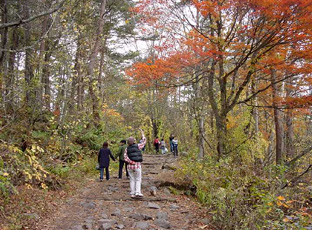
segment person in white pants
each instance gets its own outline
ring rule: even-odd
[[[144,147],[146,143],[146,139],[144,135],[144,133],[141,129],[142,141],[142,142],[138,144],[135,143],[135,138],[133,137],[129,137],[128,140],[128,146],[125,150],[124,157],[125,160],[128,164],[127,168],[128,168],[129,175],[130,179],[130,187],[131,191],[130,194],[132,198],[136,197],[140,198],[144,197],[141,191],[142,172],[141,163],[142,159],[142,155],[141,151]],[[139,159],[141,159],[141,161],[135,161]]]

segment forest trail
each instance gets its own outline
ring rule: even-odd
[[[70,229],[75,230],[90,229],[94,230],[115,229],[208,229],[208,227],[199,222],[200,217],[203,212],[197,203],[185,196],[172,194],[168,188],[161,185],[171,181],[174,177],[174,171],[165,168],[169,165],[176,163],[176,159],[170,155],[145,155],[142,170],[142,191],[145,197],[141,200],[135,200],[130,198],[129,180],[125,178],[118,180],[115,175],[111,175],[111,179],[108,181],[100,182],[94,179],[89,179],[87,186],[78,191],[76,195],[67,199],[65,203],[49,218],[38,223],[37,229],[50,230]],[[151,193],[157,187],[156,194]]]

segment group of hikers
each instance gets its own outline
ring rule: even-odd
[[[159,149],[161,149],[161,153],[164,154],[168,152],[168,149],[166,147],[166,142],[165,142],[163,137],[160,142],[158,137],[156,137],[153,143],[157,154],[158,152],[159,154]],[[173,153],[174,156],[178,156],[178,141],[176,137],[171,134],[169,138],[170,152]]]
[[[124,166],[126,170],[126,175],[130,180],[130,194],[131,198],[143,198],[143,195],[141,191],[142,172],[141,163],[143,160],[142,153],[143,152],[146,144],[146,138],[144,134],[143,130],[140,129],[141,133],[141,139],[139,143],[136,143],[135,137],[129,137],[128,141],[124,140],[121,140],[117,156],[119,159],[119,168],[118,179],[122,179],[123,170]],[[103,145],[98,154],[98,168],[100,171],[100,181],[103,181],[104,173],[104,169],[106,176],[106,180],[110,180],[109,169],[110,158],[114,161],[116,160],[111,151],[108,147],[108,142],[104,142]],[[177,139],[171,134],[169,139],[170,143],[170,149],[174,156],[178,156],[178,148],[177,150],[178,143]],[[161,148],[163,154],[166,153],[166,145],[163,139],[159,142],[158,137],[155,138],[154,145],[157,153],[159,152],[159,148]]]

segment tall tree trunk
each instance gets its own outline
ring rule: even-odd
[[[254,126],[255,130],[255,134],[257,135],[259,131],[259,111],[257,105],[258,107],[258,100],[257,96],[256,96],[253,101],[254,106],[252,112],[253,117],[255,124]],[[256,91],[257,85],[256,80],[253,80],[252,85],[252,93],[253,95]]]
[[[198,125],[198,135],[196,139],[198,140],[199,151],[198,154],[198,159],[202,159],[204,156],[204,134],[205,136],[204,129],[204,119],[202,110],[201,105],[201,94],[202,90],[199,85],[199,77],[197,72],[199,71],[199,68],[196,68],[195,72],[196,78],[195,76],[195,81],[193,85],[195,97],[194,100],[193,112],[194,110],[196,120]]]
[[[8,28],[3,28],[1,32],[1,39],[0,56],[0,71],[3,67],[3,63],[5,55],[5,49],[7,44],[8,36]],[[8,0],[0,0],[0,4],[1,20],[2,23],[7,23],[8,19],[7,1]]]
[[[49,70],[47,69],[48,65],[47,65],[50,60],[51,52],[53,52],[49,50],[49,42],[48,38],[43,38],[40,44],[40,49],[38,66],[38,70],[40,78],[41,85],[39,86],[38,87],[38,97],[37,101],[41,102],[40,103],[40,109],[43,109],[43,105],[45,106],[47,110],[50,110],[50,104],[48,107],[47,103],[48,104],[47,100],[48,95],[46,93],[51,90],[50,89],[46,90],[46,87],[49,87],[49,76],[48,72]],[[49,28],[51,24],[50,16],[45,16],[43,19],[41,30],[41,37],[42,37],[47,33]]]
[[[13,91],[15,74],[14,72],[15,70],[15,64],[16,52],[12,51],[18,48],[18,32],[16,28],[13,28],[12,31],[12,39],[10,47],[11,51],[12,50],[9,55],[8,66],[8,71],[7,75],[6,84],[5,89],[6,87],[6,91],[5,93],[7,102],[6,105],[6,111],[9,113],[13,111],[14,95],[14,89]]]
[[[82,50],[81,44],[82,46],[81,41],[82,37],[80,33],[77,39],[77,48],[75,56],[75,60],[74,71],[71,87],[70,98],[69,109],[69,113],[72,114],[74,110],[76,104],[77,102],[77,108],[80,109],[78,108],[79,94],[79,82],[81,75],[81,64],[80,66],[81,58],[81,48]],[[77,93],[77,100],[75,100],[75,97]]]
[[[202,115],[199,120],[199,153],[198,158],[201,159],[203,158],[205,153],[204,148],[205,141],[204,140],[205,131],[204,130],[204,118]]]
[[[217,145],[218,159],[220,159],[225,153],[225,148],[226,128],[226,114],[224,110],[224,113],[221,112],[223,108],[219,109],[218,107],[216,99],[214,92],[214,81],[215,75],[216,61],[212,59],[212,62],[209,76],[207,76],[208,80],[208,97],[212,110],[215,120],[216,125]],[[224,95],[222,95],[221,98],[223,97],[224,99]],[[224,103],[223,106],[225,106]]]
[[[225,146],[226,134],[227,131],[226,126],[226,116],[224,115],[218,115],[220,116],[216,117],[216,127],[217,139],[218,143],[217,145],[218,157],[219,159],[225,154],[226,150]]]
[[[277,98],[279,94],[279,87],[277,84],[273,84],[273,98],[274,118],[275,128],[276,148],[276,164],[282,164],[283,160],[283,154],[282,156],[283,150],[283,133],[282,120],[282,116],[281,112],[278,108]],[[272,82],[274,82],[277,80],[276,71],[277,70],[271,69],[271,72]]]
[[[104,102],[105,98],[103,90],[104,90],[103,83],[102,75],[104,71],[104,77],[106,73],[105,74],[104,65],[104,58],[105,54],[104,49],[102,49],[100,61],[99,71],[98,78],[98,86],[99,94],[99,98],[101,98],[101,101]],[[106,38],[105,41],[106,43]]]
[[[84,103],[83,105],[84,97],[84,92],[85,87],[84,78],[82,74],[81,75],[81,70],[79,70],[77,77],[77,100],[78,98],[77,105],[77,109],[80,110],[84,108]]]
[[[286,148],[286,155],[288,159],[293,158],[295,154],[294,153],[295,150],[294,145],[294,136],[293,117],[293,113],[292,109],[287,109],[286,112]],[[291,94],[292,92],[291,87],[293,83],[292,80],[292,78],[288,78],[286,82],[286,97],[290,97],[292,96]]]
[[[1,38],[0,43],[0,102],[3,102],[3,105],[6,110],[6,89],[5,84],[2,83],[3,79],[5,82],[5,75],[6,75],[4,71],[5,67],[4,63],[5,57],[5,49],[7,44],[8,34],[8,28],[2,28],[4,29],[0,30],[1,35],[0,38]],[[1,24],[2,23],[7,23],[7,0],[0,0]]]
[[[26,23],[24,26],[24,34],[26,50],[25,57],[25,73],[24,71],[26,86],[25,92],[26,99],[26,103],[27,107],[31,107],[34,106],[35,99],[34,96],[34,91],[32,83],[34,75],[33,68],[33,51],[29,48],[28,48],[31,44],[31,27],[30,23]],[[30,14],[28,4],[26,0],[24,0],[23,8],[25,17],[29,18]]]
[[[43,99],[45,107],[49,112],[51,109],[51,94],[50,75],[50,70],[49,63],[51,59],[52,51],[51,46],[50,44],[52,43],[47,40],[45,44],[45,48],[47,51],[44,55],[44,60],[42,70],[42,75],[43,93]]]
[[[96,35],[95,42],[90,58],[90,62],[88,67],[89,83],[89,91],[92,102],[93,117],[94,119],[95,124],[97,124],[99,120],[99,104],[98,106],[99,101],[97,93],[97,88],[94,84],[95,79],[94,76],[94,71],[96,59],[101,45],[103,32],[103,28],[105,23],[104,17],[105,13],[107,0],[102,0],[100,11],[100,16],[98,24],[97,34]]]
[[[84,76],[82,72],[82,67],[81,62],[82,64],[84,60],[83,58],[84,54],[83,52],[82,41],[80,41],[79,44],[79,49],[76,51],[79,52],[75,55],[78,55],[75,65],[75,68],[77,76],[77,110],[80,111],[84,108],[84,104],[85,90],[85,80]]]

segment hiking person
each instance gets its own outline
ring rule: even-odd
[[[126,177],[129,178],[128,170],[127,168],[127,164],[124,159],[124,154],[126,147],[127,149],[126,140],[122,140],[121,139],[119,148],[118,152],[118,156],[117,156],[119,159],[119,170],[118,179],[122,179],[122,174],[123,168],[125,165],[126,173]]]
[[[173,134],[171,134],[169,138],[170,150],[171,153],[173,153],[173,145],[172,141],[174,138]]]
[[[175,157],[178,156],[178,141],[176,137],[174,137],[173,141],[172,139],[173,148],[173,152]]]
[[[131,190],[130,194],[131,198],[142,198],[143,196],[141,189],[142,174],[141,163],[143,160],[141,149],[145,146],[146,142],[146,138],[145,138],[143,130],[140,129],[143,141],[142,143],[136,144],[135,142],[135,138],[133,137],[129,137],[128,140],[128,145],[126,149],[125,148],[124,157],[125,160],[128,164],[128,170],[130,178],[130,190]]]
[[[110,150],[108,147],[108,142],[104,142],[103,145],[103,146],[100,150],[98,154],[98,161],[100,172],[100,181],[103,181],[104,168],[105,168],[106,178],[106,180],[108,180],[110,179],[109,174],[109,168],[110,158],[115,161],[115,159]]]
[[[162,154],[165,154],[166,152],[166,144],[163,138],[162,137],[160,144],[160,146]]]
[[[159,148],[160,142],[158,138],[158,137],[157,135],[154,141],[154,146],[157,154],[158,152],[159,154]]]

